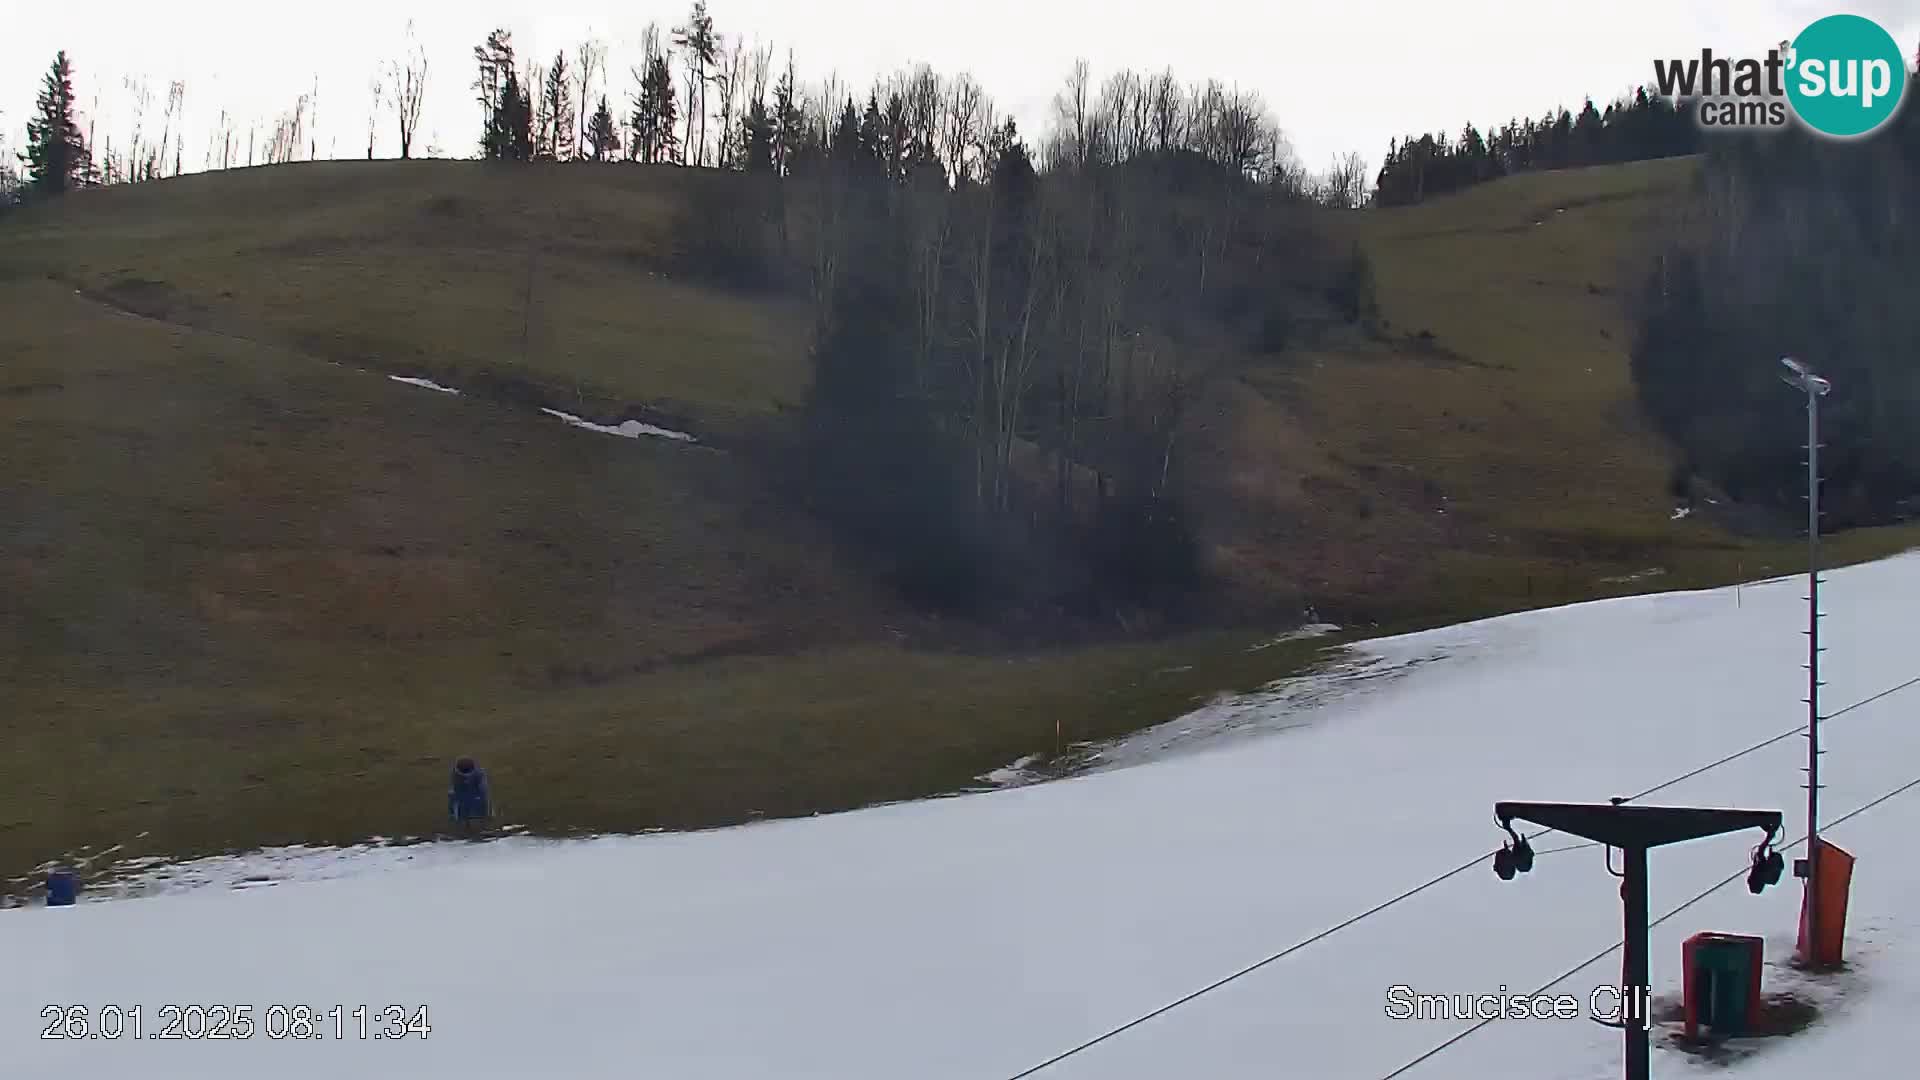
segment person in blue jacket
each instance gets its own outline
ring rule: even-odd
[[[46,884],[47,893],[46,902],[48,906],[69,906],[76,902],[79,885],[77,877],[71,869],[66,867],[57,867],[49,873]]]
[[[451,775],[448,796],[448,813],[453,822],[464,829],[476,822],[482,822],[491,816],[490,794],[485,772],[470,757],[461,757],[455,762]]]

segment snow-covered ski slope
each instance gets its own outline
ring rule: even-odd
[[[1321,931],[1497,846],[1495,799],[1603,799],[1647,789],[1803,722],[1804,603],[1798,581],[1630,599],[1515,616],[1372,643],[1360,651],[1372,665],[1350,694],[1279,695],[1271,708],[1306,708],[1265,736],[1226,738],[1137,766],[973,796],[697,834],[257,857],[244,869],[278,885],[174,887],[146,897],[0,912],[0,1075],[102,1077],[592,1077],[1000,1080]],[[1398,983],[1421,993],[1530,992],[1619,940],[1620,900],[1598,849],[1542,854],[1533,873],[1503,884],[1482,864],[1037,1074],[1047,1078],[1289,1077],[1378,1080],[1467,1025],[1388,1018],[1385,996]],[[1832,829],[1831,838],[1859,855],[1850,925],[1855,969],[1833,988],[1819,1029],[1768,1045],[1725,1076],[1907,1076],[1920,1040],[1920,868],[1913,856],[1920,786]],[[257,1023],[272,1006],[428,1006],[432,1034],[398,1041],[326,1036],[314,1041],[42,1041],[45,1004],[143,1006],[149,1035],[163,1006],[251,1005]],[[1833,572],[1825,594],[1829,713],[1920,676],[1920,556]],[[1498,1020],[1405,1073],[1409,1077],[1550,1080],[1618,1075],[1618,1033],[1586,1020]],[[1828,820],[1920,778],[1920,686],[1845,712],[1826,727]],[[1676,988],[1680,940],[1701,929],[1766,934],[1770,960],[1784,960],[1800,891],[1791,878],[1757,899],[1737,880],[1654,930],[1655,989]],[[1784,809],[1791,839],[1803,835],[1802,740],[1789,737],[1646,800]],[[1751,835],[1662,848],[1650,861],[1656,918],[1745,867]],[[1554,985],[1583,999],[1619,974],[1617,951]],[[1656,1076],[1723,1075],[1661,1048]]]

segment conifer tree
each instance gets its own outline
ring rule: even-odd
[[[567,68],[565,52],[557,52],[553,64],[547,71],[544,86],[541,90],[541,104],[538,121],[539,133],[538,157],[547,160],[566,160],[574,146],[574,122],[571,97],[570,74]]]
[[[496,160],[529,161],[534,155],[534,142],[532,126],[532,102],[515,69],[510,66],[504,69],[498,97],[492,110],[485,146],[486,157]]]
[[[603,95],[589,121],[587,136],[588,144],[593,160],[597,162],[611,160],[618,156],[620,145],[620,137],[607,100]]]
[[[493,160],[508,157],[507,149],[511,142],[507,117],[511,109],[503,111],[502,106],[511,103],[504,90],[505,82],[514,76],[514,54],[510,30],[494,29],[484,43],[473,50],[478,72],[474,86],[482,106],[483,132],[481,143],[483,156]]]
[[[30,190],[39,195],[56,195],[82,185],[90,167],[90,157],[83,134],[75,120],[71,65],[63,49],[58,54],[43,81],[43,87],[36,99],[34,116],[27,123],[28,149],[22,157],[28,168]]]
[[[674,160],[673,149],[677,142],[675,131],[678,114],[675,88],[670,65],[670,57],[663,51],[648,57],[638,97],[633,100],[634,110],[630,122],[632,151],[641,162],[664,163]]]
[[[754,100],[749,106],[741,133],[742,152],[739,156],[742,170],[749,172],[772,172],[776,170],[776,133],[773,119],[764,102]]]

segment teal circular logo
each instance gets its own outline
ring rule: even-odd
[[[1905,92],[1908,78],[1905,55],[1896,40],[1877,23],[1857,15],[1843,14],[1825,17],[1809,25],[1793,42],[1787,73],[1787,96],[1798,117],[1813,130],[1832,137],[1851,138],[1875,131],[1895,114]]]

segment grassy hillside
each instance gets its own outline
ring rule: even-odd
[[[780,422],[806,389],[807,313],[788,299],[708,289],[677,274],[674,219],[697,172],[633,167],[490,169],[467,162],[319,164],[245,170],[83,193],[0,220],[0,670],[0,886],[45,859],[84,847],[171,852],[427,832],[438,826],[446,762],[469,752],[491,767],[508,817],[544,830],[682,828],[950,791],[1009,759],[1168,718],[1210,691],[1260,683],[1311,659],[1312,645],[1254,650],[1255,630],[1049,650],[953,647],[954,633],[901,611],[730,439]],[[1700,518],[1669,521],[1666,448],[1642,424],[1627,380],[1622,295],[1663,206],[1686,191],[1687,161],[1515,178],[1419,207],[1338,217],[1373,256],[1386,323],[1378,339],[1329,336],[1213,386],[1196,423],[1194,470],[1209,479],[1206,537],[1213,566],[1248,594],[1398,624],[1795,567],[1795,547],[1736,540]],[[701,444],[606,438],[539,415],[536,402],[608,420],[626,413],[672,421],[701,435]],[[426,374],[474,392],[452,397],[393,382],[381,373]],[[1890,550],[1909,538],[1886,532],[1845,538],[1850,555]]]
[[[146,313],[280,343],[323,358],[455,380],[526,380],[540,397],[603,414],[643,402],[665,415],[705,426],[752,419],[804,397],[806,383],[807,313],[796,303],[725,295],[682,281],[675,275],[675,219],[688,185],[704,178],[680,169],[578,165],[496,170],[469,162],[339,162],[237,170],[88,192],[53,213],[30,215],[10,228],[17,267],[53,274]]]
[[[1642,417],[1628,368],[1632,295],[1644,278],[1658,237],[1692,190],[1694,158],[1510,177],[1425,204],[1345,215],[1338,220],[1372,256],[1385,323],[1377,340],[1332,342],[1247,371],[1232,391],[1233,451],[1216,464],[1236,485],[1242,508],[1232,554],[1240,565],[1294,582],[1321,608],[1392,620],[1444,618],[1651,589],[1720,583],[1805,566],[1800,541],[1737,538],[1702,513],[1676,520],[1668,488],[1673,452]],[[1905,547],[1913,532],[1850,533],[1829,545],[1843,557],[1863,557]]]
[[[465,321],[488,306],[427,268],[457,264],[505,301],[513,275],[462,225],[431,232],[412,256],[396,223],[394,170],[336,166],[243,172],[85,194],[0,221],[0,525],[0,888],[43,860],[84,847],[179,853],[276,842],[422,834],[440,826],[446,763],[465,752],[489,764],[510,819],[544,830],[690,827],[953,791],[1014,758],[1164,720],[1217,688],[1255,684],[1295,668],[1306,648],[1249,650],[1254,634],[1197,634],[1169,641],[1010,654],[917,646],[943,633],[897,608],[739,454],[704,444],[617,439],[568,427],[525,406],[518,394],[449,396],[394,382],[358,363],[469,382],[488,372],[594,400],[683,409],[701,432],[766,418],[793,389],[801,341],[780,306],[681,285],[604,251],[658,222],[651,202],[624,196],[630,173],[555,174],[588,207],[598,192],[631,215],[585,229],[553,264],[599,275],[597,301],[555,290],[540,352],[528,364]],[[408,211],[441,196],[513,206],[548,181],[425,164]],[[358,231],[365,244],[297,258],[264,250],[270,236],[298,246],[324,230]],[[369,304],[361,269],[384,259],[400,296]],[[653,364],[647,341],[675,342],[671,363]],[[378,353],[352,354],[347,341],[378,342]],[[115,303],[179,321],[127,315]]]

